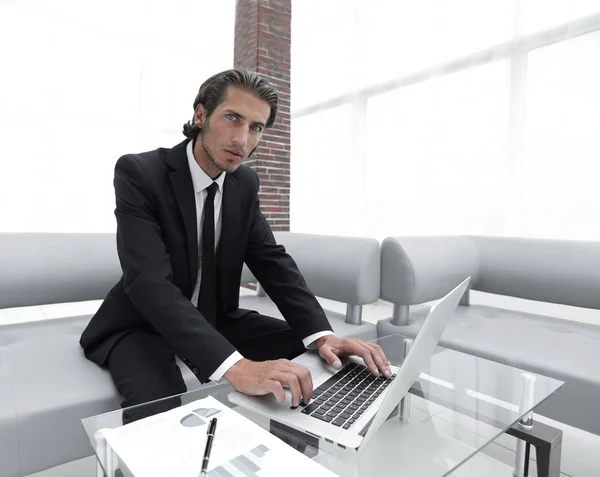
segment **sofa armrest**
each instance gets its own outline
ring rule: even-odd
[[[416,305],[441,298],[469,276],[471,276],[471,286],[477,281],[479,270],[477,251],[470,237],[454,236],[442,236],[438,237],[389,237],[384,240],[381,247],[381,299],[400,305]]]
[[[350,237],[280,232],[275,232],[275,237],[278,243],[284,246],[286,250],[294,260],[312,292],[317,296],[345,303],[351,305],[364,305],[377,301],[380,293],[380,246],[378,240],[371,238]]]

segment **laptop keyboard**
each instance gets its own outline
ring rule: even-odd
[[[389,385],[396,375],[392,374],[391,378],[387,379],[382,376],[377,377],[373,376],[366,366],[353,363],[349,363],[343,368],[313,391],[312,400],[308,405],[300,405],[304,407],[301,412],[344,429],[349,429],[355,422]]]

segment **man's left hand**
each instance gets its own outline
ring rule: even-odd
[[[388,379],[391,375],[389,363],[381,347],[375,344],[366,343],[359,339],[353,338],[341,338],[334,335],[326,335],[318,339],[316,343],[321,357],[336,369],[341,369],[341,362],[338,358],[353,355],[360,356],[374,376],[379,376],[380,372]]]

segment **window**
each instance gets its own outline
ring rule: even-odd
[[[192,104],[201,83],[213,73],[232,67],[233,61],[234,21],[235,1],[179,0],[171,2],[144,2],[140,0],[115,0],[93,3],[74,0],[34,1],[24,2],[0,2],[0,36],[3,74],[0,80],[0,147],[3,153],[0,180],[0,232],[107,232],[115,230],[113,176],[114,166],[120,155],[174,145],[184,139],[181,130],[183,123],[193,116]]]
[[[522,161],[522,209],[521,226],[525,236],[573,239],[600,240],[600,225],[598,221],[600,209],[600,189],[598,185],[600,174],[600,70],[600,31],[532,51],[529,57],[527,79],[527,120],[524,134],[525,140]]]
[[[380,239],[391,235],[440,234],[479,234],[598,240],[600,236],[600,196],[597,185],[599,152],[600,70],[600,3],[596,0],[557,1],[529,0],[481,2],[477,0],[401,2],[355,0],[323,10],[315,3],[299,1],[293,3],[292,58],[292,187],[291,218],[293,231],[373,236]],[[318,211],[334,210],[329,221],[309,222],[310,210],[316,208],[296,172],[304,167],[305,150],[311,147],[311,157],[324,159],[332,152],[306,132],[339,130],[335,140],[344,144],[345,160],[327,158],[340,167],[351,165],[352,180],[334,182]],[[327,111],[339,111],[324,124]]]

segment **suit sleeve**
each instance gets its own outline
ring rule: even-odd
[[[249,238],[246,253],[245,260],[249,268],[281,312],[292,328],[298,332],[301,338],[323,331],[328,331],[332,329],[321,306],[314,295],[308,287],[295,262],[282,245],[277,244],[271,229],[265,217],[261,212],[258,197],[256,196]]]
[[[203,381],[207,381],[212,372],[236,350],[227,340],[210,325],[193,305],[172,282],[172,270],[169,256],[162,238],[160,225],[157,219],[150,186],[142,168],[133,156],[124,156],[116,163],[114,184],[116,197],[117,241],[117,249],[124,277],[125,291],[136,308],[168,342],[177,355],[184,357],[198,369],[198,377]]]

